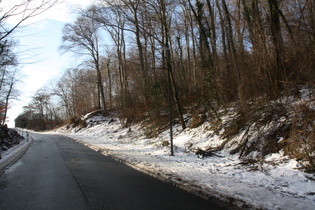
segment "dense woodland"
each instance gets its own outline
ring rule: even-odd
[[[103,109],[104,114],[115,111],[126,124],[149,118],[152,126],[161,126],[167,119],[169,94],[171,96],[175,117],[184,129],[188,125],[183,116],[188,113],[195,114],[206,113],[209,118],[220,121],[219,110],[233,106],[240,115],[236,122],[239,128],[254,117],[255,109],[259,110],[263,104],[287,95],[294,94],[300,86],[315,87],[315,2],[311,0],[157,0],[102,0],[87,9],[78,11],[78,17],[75,22],[66,24],[63,31],[63,43],[60,47],[62,53],[69,53],[85,61],[77,63],[76,67],[66,69],[63,77],[52,88],[39,90],[26,110],[16,121],[17,126],[27,126],[31,128],[42,129],[51,128],[93,110]],[[284,101],[274,104],[272,110],[281,112]]]
[[[116,1],[105,0],[85,10],[80,10],[76,21],[65,25],[63,32],[63,43],[60,48],[63,53],[71,53],[85,60],[76,67],[65,70],[64,75],[53,88],[38,91],[29,106],[25,108],[25,113],[30,119],[36,118],[46,121],[66,120],[86,113],[94,109],[115,110],[131,120],[147,112],[153,120],[158,117],[167,109],[168,93],[168,74],[170,77],[171,93],[178,118],[186,112],[188,107],[203,107],[214,114],[221,106],[226,107],[233,102],[237,102],[240,110],[246,110],[249,100],[261,97],[267,100],[275,99],[292,90],[296,85],[307,84],[314,87],[315,47],[315,2],[308,0],[199,0],[191,1],[171,0],[148,1],[142,0],[126,0]]]

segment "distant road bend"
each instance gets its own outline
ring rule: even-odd
[[[224,209],[217,205],[185,191],[179,189],[174,186],[137,171],[127,166],[88,148],[66,137],[55,135],[31,134],[35,141],[29,151],[16,163],[2,172],[0,172],[0,210],[7,210],[30,209],[34,210],[43,209],[63,209],[67,210],[92,209],[126,209],[165,210],[169,209],[173,210],[214,209]]]

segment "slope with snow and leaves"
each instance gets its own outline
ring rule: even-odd
[[[312,101],[306,90],[300,90],[301,96],[298,100],[293,97],[282,99],[264,104],[252,114],[252,118],[239,122],[240,113],[232,109],[221,111],[221,122],[208,120],[200,126],[186,129],[182,131],[179,124],[174,124],[174,146],[175,156],[170,156],[170,147],[168,143],[169,137],[169,131],[165,130],[154,138],[146,137],[144,124],[135,124],[127,128],[123,127],[120,120],[113,115],[105,117],[97,112],[91,113],[79,119],[79,123],[65,126],[56,131],[62,133],[106,155],[110,155],[118,160],[122,161],[137,169],[172,183],[207,198],[216,200],[228,206],[237,206],[243,208],[274,209],[313,209],[315,205],[315,175],[304,170],[307,164],[309,167],[312,153],[308,153],[309,160],[301,158],[294,159],[291,154],[292,138],[297,135],[294,130],[294,126],[304,126],[295,119],[301,118],[306,112],[295,112],[304,105],[311,109]],[[308,133],[310,139],[313,127],[308,127],[307,131],[301,130],[298,134]],[[304,151],[310,151],[312,144],[304,141]],[[302,148],[294,148],[298,151],[302,151]],[[187,114],[186,119],[191,119]]]
[[[6,151],[11,148],[15,146],[16,145],[20,144],[21,141],[25,138],[18,134],[18,132],[12,129],[10,129],[6,126],[8,125],[0,125],[0,156],[1,158],[1,153],[2,151]]]

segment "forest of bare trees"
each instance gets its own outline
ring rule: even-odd
[[[161,123],[165,118],[165,114],[168,110],[168,96],[170,91],[174,106],[173,109],[183,128],[187,127],[183,114],[201,108],[219,120],[218,109],[236,103],[239,111],[245,113],[251,104],[249,101],[256,99],[267,101],[279,98],[285,94],[291,94],[298,85],[315,86],[315,2],[310,0],[154,0],[103,0],[87,9],[79,11],[76,21],[66,24],[63,31],[62,53],[71,53],[83,59],[84,63],[78,63],[77,67],[66,70],[63,76],[47,94],[54,99],[54,107],[36,110],[31,113],[44,114],[46,120],[67,120],[96,109],[103,109],[105,115],[110,110],[114,110],[129,123],[148,116],[153,124]]]

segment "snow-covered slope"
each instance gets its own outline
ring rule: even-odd
[[[213,156],[201,158],[193,152],[196,148],[207,149],[210,145],[213,147],[218,146],[224,141],[215,132],[210,129],[211,125],[208,121],[198,128],[188,128],[181,132],[179,125],[174,125],[174,137],[175,155],[170,157],[170,146],[163,146],[163,142],[169,140],[169,130],[164,131],[156,138],[146,138],[140,125],[135,125],[123,129],[118,118],[110,117],[104,117],[100,115],[87,115],[82,118],[85,122],[84,127],[65,126],[55,131],[64,134],[106,155],[110,155],[119,160],[137,169],[162,179],[172,182],[178,186],[194,192],[204,197],[217,199],[228,204],[238,205],[242,208],[285,209],[315,209],[315,184],[314,177],[297,169],[299,163],[284,155],[283,151],[269,155],[262,161],[257,162],[249,159],[247,163],[239,159],[239,154],[231,155],[228,150],[223,150]]]

